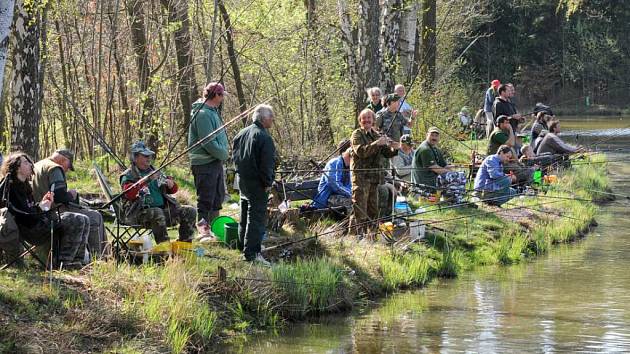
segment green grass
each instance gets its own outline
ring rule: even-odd
[[[291,306],[290,311],[299,318],[311,313],[315,314],[329,312],[347,305],[343,296],[338,293],[343,281],[342,270],[331,260],[327,258],[300,260],[292,263],[281,262],[273,267],[271,279],[275,282],[274,286],[287,297],[288,302]]]
[[[421,286],[425,284],[430,278],[430,273],[432,269],[429,259],[417,254],[404,254],[402,255],[391,255],[383,256],[380,261],[380,267],[382,274],[384,287],[388,290],[402,289],[407,288]]]
[[[561,174],[559,183],[548,186],[544,197],[517,199],[507,203],[501,211],[522,207],[530,214],[525,221],[507,218],[488,209],[442,209],[424,204],[428,212],[417,217],[441,229],[428,228],[426,238],[422,243],[399,247],[335,236],[324,237],[302,249],[292,249],[298,257],[276,262],[271,269],[257,267],[241,261],[239,252],[217,246],[207,246],[212,257],[170,259],[165,262],[136,266],[123,263],[95,262],[86,274],[70,273],[85,285],[47,286],[42,275],[30,272],[0,273],[0,305],[18,317],[0,329],[0,352],[24,351],[30,339],[21,333],[21,322],[39,330],[50,318],[64,318],[55,322],[82,333],[102,332],[104,327],[115,334],[111,340],[85,345],[90,339],[61,339],[68,351],[135,353],[147,350],[177,353],[212,350],[217,342],[246,335],[255,330],[266,329],[277,330],[288,322],[345,310],[363,304],[388,292],[424,286],[435,277],[456,277],[467,269],[483,265],[512,264],[546,252],[556,243],[568,242],[581,235],[589,226],[597,211],[596,204],[570,199],[575,196],[587,199],[599,197],[591,190],[609,190],[605,163],[579,164]],[[332,225],[332,221],[323,219],[307,230],[300,223],[281,234],[287,238],[311,234]],[[84,168],[73,174],[81,187],[95,182]],[[227,270],[228,279],[220,282],[215,276],[219,265]],[[186,169],[176,169],[171,173],[183,180],[188,178]],[[184,190],[191,186],[181,182]],[[598,155],[592,161],[601,161]]]

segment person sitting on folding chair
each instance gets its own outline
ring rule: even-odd
[[[141,181],[137,186],[125,192],[123,200],[123,208],[126,221],[144,226],[152,230],[156,243],[168,241],[167,226],[171,226],[179,222],[179,241],[192,241],[197,213],[194,207],[180,204],[170,195],[177,192],[179,185],[170,177],[158,172],[148,177],[155,169],[150,163],[155,153],[146,147],[143,141],[138,141],[131,146],[131,158],[132,166],[121,175],[120,182],[124,192],[135,183]]]
[[[89,232],[89,217],[78,213],[68,212],[59,213],[59,217],[50,209],[54,199],[54,193],[50,191],[44,195],[40,202],[36,204],[30,182],[33,175],[33,161],[28,155],[22,152],[17,152],[10,155],[2,164],[1,172],[5,180],[3,184],[4,188],[8,188],[8,194],[4,189],[2,195],[8,195],[7,202],[9,210],[14,216],[20,237],[31,245],[42,245],[51,239],[51,227],[55,237],[59,237],[59,248],[56,258],[58,263],[54,265],[54,269],[61,266],[65,269],[75,269],[82,266],[85,255],[86,244]]]
[[[54,186],[53,192],[55,197],[51,208],[56,208],[61,212],[71,212],[81,214],[87,216],[89,220],[89,228],[88,247],[91,257],[101,258],[106,251],[105,247],[107,243],[104,226],[103,218],[100,212],[81,206],[79,202],[79,195],[77,191],[68,187],[66,175],[69,171],[74,171],[73,163],[74,159],[74,153],[67,149],[58,149],[50,156],[35,163],[34,168],[34,174],[31,183],[33,189],[34,199],[39,200]]]

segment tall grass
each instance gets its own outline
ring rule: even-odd
[[[431,268],[428,258],[422,256],[417,254],[404,254],[402,255],[390,255],[382,256],[380,260],[380,269],[382,274],[384,287],[389,290],[393,290],[399,288],[406,288],[423,285],[429,280]]]
[[[96,286],[112,290],[112,286],[124,300],[124,308],[130,316],[138,316],[148,322],[151,326],[164,334],[166,341],[173,353],[182,353],[190,344],[208,345],[216,334],[217,314],[210,309],[199,289],[202,275],[190,272],[185,260],[173,259],[162,265],[147,265],[138,267],[110,262],[106,263],[95,263],[91,279]]]
[[[518,263],[523,257],[528,245],[528,240],[526,236],[519,232],[517,232],[510,235],[506,235],[501,238],[498,243],[496,249],[496,254],[498,261],[502,264],[509,264]]]
[[[299,260],[294,263],[280,263],[272,268],[272,280],[276,288],[284,292],[288,300],[288,307],[290,311],[300,317],[302,317],[310,313],[321,313],[346,303],[339,291],[343,278],[341,269],[337,266],[329,258],[320,258],[322,259],[303,260]]]

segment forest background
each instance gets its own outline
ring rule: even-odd
[[[355,126],[357,111],[365,106],[367,87],[378,86],[389,94],[397,82],[407,85],[409,102],[420,111],[413,130],[417,141],[429,124],[455,130],[450,121],[464,105],[473,112],[481,107],[483,96],[492,78],[516,84],[519,110],[526,113],[537,101],[550,105],[557,111],[580,113],[622,111],[628,106],[630,69],[629,2],[610,0],[185,0],[1,0],[0,5],[0,67],[5,63],[4,75],[0,77],[0,149],[5,152],[22,148],[37,159],[64,145],[77,152],[81,158],[95,159],[106,155],[92,135],[97,131],[123,160],[132,141],[142,138],[161,155],[184,150],[191,108],[207,81],[222,81],[230,93],[222,108],[224,121],[269,98],[276,111],[276,124],[271,130],[283,158],[324,157],[334,149],[334,143],[348,136]],[[229,128],[229,137],[246,124],[245,119]]]

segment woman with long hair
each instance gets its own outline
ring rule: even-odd
[[[50,240],[51,227],[54,233],[54,237],[59,237],[58,263],[54,267],[76,268],[81,266],[85,253],[85,246],[89,231],[89,220],[87,216],[78,213],[62,212],[57,219],[55,212],[50,209],[55,194],[48,192],[38,203],[34,200],[32,187],[29,183],[33,174],[33,161],[25,152],[15,152],[8,156],[1,165],[0,172],[4,179],[2,194],[7,197],[6,203],[16,222],[21,237],[30,243],[36,245],[41,245]]]

